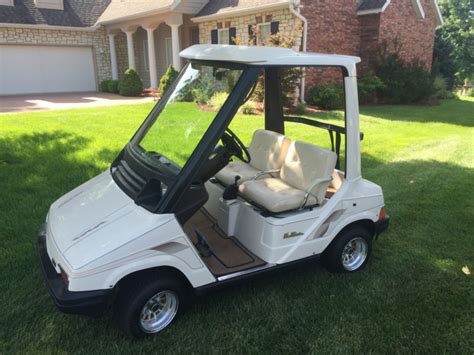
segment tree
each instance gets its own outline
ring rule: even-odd
[[[461,84],[466,80],[472,80],[474,74],[474,0],[440,0],[439,3],[444,19],[444,25],[436,30],[436,35],[434,53],[434,71],[436,71],[445,77],[450,85],[455,84]]]

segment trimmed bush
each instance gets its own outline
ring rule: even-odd
[[[228,93],[224,92],[215,92],[209,101],[209,104],[213,107],[214,111],[219,111],[222,107],[227,99],[228,95]]]
[[[100,82],[99,86],[99,90],[102,92],[110,92],[108,91],[109,89],[109,84],[111,80],[104,80]]]
[[[295,114],[299,115],[303,115],[305,114],[307,109],[307,105],[303,103],[299,102],[295,107]]]
[[[143,91],[143,84],[136,70],[132,68],[128,68],[125,72],[123,80],[120,81],[119,87],[119,91],[120,95],[125,96],[140,96]]]
[[[165,73],[161,78],[160,81],[159,90],[161,94],[162,96],[166,90],[173,82],[177,77],[179,73],[174,67],[173,65],[170,65]]]
[[[109,80],[107,84],[107,87],[108,91],[106,92],[117,94],[119,93],[119,84],[120,84],[119,80]]]
[[[358,86],[359,102],[362,104],[368,103],[372,103],[376,101],[377,92],[383,90],[385,87],[385,85],[381,79],[373,73],[370,72],[358,78]]]
[[[422,102],[428,100],[435,92],[433,84],[433,78],[418,59],[408,63],[402,61],[397,53],[388,53],[382,58],[381,63],[377,68],[376,73],[378,77],[382,80],[385,85],[383,89],[379,90],[379,93],[385,102],[396,104],[409,104]]]
[[[249,100],[241,106],[239,111],[243,114],[249,115],[253,115],[255,112],[256,106],[256,102],[251,100]]]
[[[306,99],[309,104],[327,110],[331,110],[343,107],[343,103],[344,99],[342,87],[340,85],[330,84],[321,85],[316,85],[310,88],[308,95]]]

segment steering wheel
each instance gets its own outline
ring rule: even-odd
[[[235,156],[241,160],[246,163],[250,163],[251,158],[248,150],[242,142],[233,131],[228,128],[223,134],[221,138],[223,145],[228,151],[231,154]]]

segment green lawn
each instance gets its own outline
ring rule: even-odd
[[[36,255],[35,229],[43,220],[50,204],[61,195],[104,170],[132,135],[151,108],[151,104],[115,107],[0,115],[0,353],[23,352],[185,352],[268,352],[411,353],[444,352],[461,354],[474,352],[474,285],[472,276],[461,271],[465,265],[474,273],[474,154],[474,99],[444,101],[439,107],[403,106],[368,107],[362,108],[361,127],[365,134],[362,160],[364,177],[381,185],[384,190],[388,212],[392,217],[390,229],[374,245],[373,259],[362,272],[351,275],[330,274],[318,265],[304,267],[291,272],[215,293],[199,300],[191,310],[161,335],[141,341],[129,341],[116,329],[110,314],[98,319],[60,314],[55,308],[43,283]],[[327,134],[312,128],[290,125],[287,132],[291,137],[323,145],[328,145]],[[252,131],[263,124],[259,116],[239,116],[231,127],[248,142]],[[332,122],[341,120],[340,113],[319,114]],[[188,110],[197,110],[191,103]]]

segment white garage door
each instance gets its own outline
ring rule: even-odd
[[[95,73],[93,61],[92,49],[87,47],[34,46],[20,45],[0,45],[0,95],[39,93],[66,92],[96,91]]]

